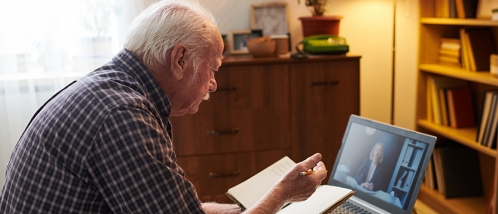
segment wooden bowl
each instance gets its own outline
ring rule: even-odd
[[[249,53],[256,57],[266,57],[274,55],[276,44],[276,42],[269,37],[259,37],[261,38],[256,38],[249,40],[247,46]]]

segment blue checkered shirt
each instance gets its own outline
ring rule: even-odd
[[[185,177],[185,173],[176,163],[176,157],[172,143],[171,126],[168,120],[171,104],[162,90],[151,74],[140,61],[127,50],[123,50],[109,63],[83,77],[56,96],[42,109],[22,136],[15,148],[7,168],[5,182],[0,197],[0,213],[204,213],[194,187]]]

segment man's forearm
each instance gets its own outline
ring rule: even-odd
[[[238,205],[234,204],[220,204],[212,202],[208,202],[210,203],[204,203],[203,202],[202,207],[207,214],[215,214],[213,213],[220,214],[237,214],[241,213],[241,209]]]
[[[282,194],[277,191],[278,187],[271,190],[252,207],[247,210],[243,212],[245,214],[270,214],[278,212],[284,204],[282,198]],[[208,203],[203,203],[202,207],[207,214],[214,214],[212,213],[221,214],[238,214],[242,212],[241,208],[235,204],[220,204],[212,202]]]
[[[276,188],[273,188],[262,198],[252,207],[248,208],[244,213],[251,214],[269,214],[276,213],[283,207],[285,200],[283,200],[283,196],[282,192],[277,191],[280,189]]]

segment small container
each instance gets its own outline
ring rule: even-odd
[[[247,48],[250,54],[251,54],[255,57],[268,57],[273,55],[275,51],[276,44],[277,43],[268,36],[263,36],[265,37],[254,38],[249,40],[247,46]]]
[[[494,21],[498,21],[498,8],[494,9],[492,11],[492,18],[490,18]]]
[[[289,53],[289,36],[287,35],[273,35],[269,36],[276,42],[275,54],[276,54],[280,55]]]

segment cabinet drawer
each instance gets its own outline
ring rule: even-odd
[[[269,166],[287,154],[286,150],[271,150],[273,151],[268,151],[244,153],[237,153],[218,155],[199,156],[187,157],[179,157],[177,161],[180,166],[185,170],[187,179],[189,179],[195,186],[198,194],[201,199],[211,200],[214,198],[221,198],[218,196],[225,194],[228,189],[238,184],[252,176],[258,172]]]
[[[200,107],[199,112],[210,112],[218,110],[229,110],[270,107],[274,108],[289,107],[289,94],[288,65],[281,65],[236,66],[222,66],[216,74],[217,86],[217,91],[211,94],[210,101],[204,101]]]
[[[177,118],[171,118],[173,129],[173,134],[175,149],[178,156],[190,155],[207,154],[275,149],[285,149],[290,148],[290,108],[284,108],[276,109],[272,108],[263,108],[259,109],[244,109],[225,111],[218,111],[198,113],[193,115],[187,115]]]

